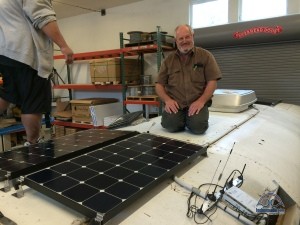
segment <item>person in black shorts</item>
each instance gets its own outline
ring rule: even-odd
[[[32,144],[38,142],[41,126],[42,114],[51,111],[51,91],[50,76],[53,69],[53,43],[57,44],[61,51],[65,55],[66,63],[73,63],[73,52],[64,39],[60,31],[56,21],[56,16],[51,1],[47,0],[31,1],[17,1],[6,0],[1,1],[0,14],[0,72],[3,78],[3,85],[0,89],[0,111],[6,110],[11,102],[20,107],[21,111],[21,120],[25,128],[27,139],[27,143]]]

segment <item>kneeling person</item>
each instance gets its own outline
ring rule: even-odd
[[[164,110],[161,123],[164,128],[171,132],[184,131],[186,126],[192,133],[199,134],[203,134],[208,128],[208,121],[209,117],[208,106],[211,101],[211,98],[217,86],[217,81],[222,78],[221,72],[217,63],[213,55],[208,51],[202,48],[194,46],[194,33],[192,29],[189,25],[179,25],[175,30],[175,40],[178,48],[175,52],[170,54],[163,62],[161,66],[156,84],[156,92],[164,103]]]

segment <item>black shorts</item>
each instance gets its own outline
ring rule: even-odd
[[[26,65],[17,61],[9,59],[5,57],[1,56],[0,67],[0,72],[3,78],[3,85],[0,89],[0,97],[8,102],[16,104],[21,110],[22,114],[33,114],[51,112],[51,84],[50,79],[42,78],[37,75],[37,71]]]

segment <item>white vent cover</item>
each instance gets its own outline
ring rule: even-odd
[[[245,110],[257,100],[256,96],[254,91],[250,90],[240,90],[220,89],[216,89],[213,96],[212,100],[212,104],[210,108],[209,109],[210,111],[227,112],[240,112]]]

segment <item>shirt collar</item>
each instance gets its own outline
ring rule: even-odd
[[[187,55],[190,56],[194,55],[195,51],[195,47],[193,47],[188,53]],[[179,57],[181,54],[179,50],[177,48],[176,53]]]

